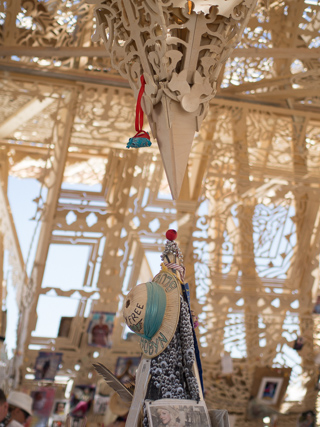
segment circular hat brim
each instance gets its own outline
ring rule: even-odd
[[[116,392],[112,394],[112,395],[109,402],[109,406],[112,413],[118,416],[122,416],[126,415],[129,411],[130,410],[131,402],[124,402],[120,397],[117,392]]]
[[[161,271],[153,278],[152,282],[155,282],[162,286],[166,293],[166,309],[162,323],[159,329],[150,341],[141,337],[140,344],[142,352],[147,358],[153,358],[155,357],[165,350],[171,341],[176,331],[177,326],[180,314],[180,304],[181,286],[179,281],[174,275],[167,271]]]

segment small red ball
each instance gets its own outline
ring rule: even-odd
[[[171,241],[174,241],[177,237],[177,231],[173,229],[169,229],[166,233],[166,238]]]

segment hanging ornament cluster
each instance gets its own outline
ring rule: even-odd
[[[127,144],[126,148],[136,148],[147,147],[151,146],[150,136],[147,132],[142,129],[143,125],[143,120],[144,114],[141,105],[141,100],[144,92],[145,86],[145,82],[143,74],[140,79],[141,83],[141,87],[139,92],[136,106],[135,129],[137,133],[131,138]]]

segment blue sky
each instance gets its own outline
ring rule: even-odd
[[[32,242],[27,271],[29,276],[32,268],[40,227],[36,230],[37,221],[31,220],[36,214],[36,204],[33,200],[39,196],[41,187],[37,180],[28,178],[22,179],[10,176],[8,186],[8,197],[24,261],[26,262],[30,248]],[[61,245],[51,245],[49,251],[48,262],[44,273],[43,286],[51,286],[66,289],[76,289],[81,287],[87,258],[87,249],[83,247],[68,247]],[[58,330],[61,316],[75,316],[79,300],[75,298],[67,298],[43,295],[40,299],[37,309],[38,316],[40,320],[33,335],[40,336],[56,337]],[[13,356],[13,351],[16,346],[16,334],[18,315],[18,309],[15,298],[16,291],[12,287],[10,266],[5,262],[4,276],[7,281],[7,320],[6,343],[9,357]],[[46,198],[46,190],[42,189],[43,197]],[[72,268],[77,261],[77,268]],[[37,237],[32,241],[35,232]]]
[[[40,183],[34,179],[21,179],[9,176],[8,187],[8,196],[17,233],[24,261],[26,261],[30,245],[36,226],[36,221],[29,220],[35,215],[36,205],[32,200],[39,196],[40,188]],[[7,292],[8,292],[6,304],[7,308],[7,320],[6,343],[8,351],[8,356],[11,357],[16,344],[16,332],[18,316],[18,309],[15,298],[15,290],[12,285],[10,268],[5,261],[4,277],[7,281]]]

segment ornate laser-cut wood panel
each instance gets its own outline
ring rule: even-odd
[[[216,94],[218,76],[224,63],[234,48],[256,3],[254,0],[234,0],[227,3],[220,1],[212,2],[208,5],[197,2],[174,1],[168,2],[146,0],[140,3],[129,0],[126,4],[116,0],[112,1],[90,0],[95,5],[96,31],[93,37],[94,41],[102,40],[111,60],[111,64],[123,77],[127,79],[137,98],[141,85],[141,77],[145,82],[145,89],[142,100],[143,109],[147,115],[153,135],[157,141],[173,198],[177,199],[180,193],[195,132],[199,130],[203,119],[207,113],[208,103]]]
[[[1,181],[4,185],[1,206],[1,226],[4,248],[8,251],[22,313],[18,352],[14,360],[15,372],[27,389],[37,387],[30,378],[38,349],[62,351],[64,355],[60,374],[76,378],[77,383],[97,381],[90,364],[98,360],[114,369],[118,355],[139,355],[138,343],[124,338],[126,333],[121,314],[123,297],[133,285],[150,279],[159,266],[165,230],[178,227],[180,248],[184,254],[194,307],[200,317],[200,338],[208,407],[225,408],[237,415],[236,427],[265,425],[256,421],[246,421],[246,412],[256,366],[292,367],[289,391],[282,407],[288,414],[279,419],[279,427],[295,425],[299,412],[318,407],[316,384],[319,369],[313,359],[319,352],[319,318],[311,312],[319,289],[319,180],[320,176],[319,47],[319,1],[259,2],[247,25],[239,46],[232,54],[218,80],[216,97],[210,101],[208,114],[194,140],[179,201],[172,201],[157,146],[135,151],[125,149],[126,142],[134,133],[135,99],[126,82],[112,69],[103,46],[92,43],[93,7],[83,2],[29,2],[9,1],[0,5],[1,104],[0,111]],[[38,202],[37,220],[41,214],[41,239],[35,241],[37,256],[32,275],[26,278],[18,242],[10,222],[10,208],[5,199],[8,174],[21,178],[34,177],[48,187],[48,197],[43,193]],[[74,287],[41,280],[57,247],[88,248],[82,280]],[[57,303],[68,297],[72,322],[69,337],[38,336],[37,322],[43,321],[40,313],[38,319],[33,314],[46,300]],[[86,346],[86,334],[90,310],[116,311],[113,348],[100,350],[98,359],[93,358],[94,348]],[[220,359],[223,351],[231,352],[234,359],[234,374],[231,379],[221,377]],[[307,341],[300,353],[292,348],[298,334]],[[294,401],[296,383],[306,391],[299,402]],[[76,362],[82,366],[79,372],[74,369]],[[57,385],[61,397],[64,385]]]

